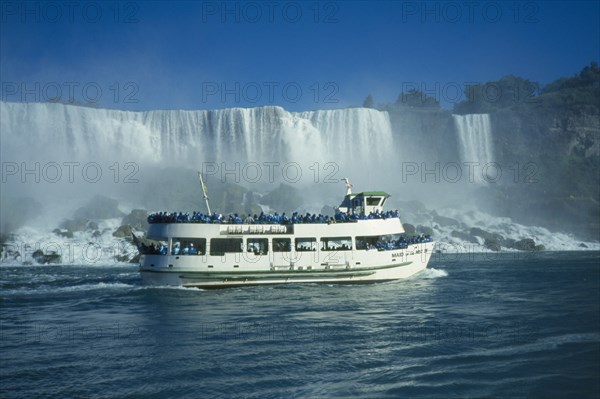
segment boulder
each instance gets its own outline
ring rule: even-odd
[[[129,255],[127,254],[123,254],[121,255],[115,255],[115,260],[118,262],[127,262],[131,263],[131,259]]]
[[[73,232],[84,231],[88,229],[89,219],[77,217],[73,219],[66,219],[59,225],[59,229],[66,230]]]
[[[47,254],[44,254],[42,250],[38,249],[39,250],[34,251],[32,255],[32,257],[38,264],[42,264],[59,263],[61,262],[61,255],[60,255],[53,251]]]
[[[131,226],[129,225],[121,225],[112,235],[115,237],[120,238],[127,237],[131,237],[132,231],[133,231]]]
[[[542,245],[536,245],[534,240],[530,238],[526,238],[515,242],[512,248],[519,250],[526,251],[540,251],[545,249],[546,248]]]
[[[501,249],[501,245],[499,241],[492,239],[485,239],[484,244],[485,247],[493,251],[500,251]]]
[[[515,240],[511,238],[505,238],[505,239],[501,241],[502,246],[503,246],[507,248],[513,248],[516,241],[517,240]]]

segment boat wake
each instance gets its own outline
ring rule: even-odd
[[[442,277],[446,277],[449,275],[448,274],[445,270],[441,269],[429,268],[427,268],[417,275],[415,275],[416,278],[425,279],[434,279]]]

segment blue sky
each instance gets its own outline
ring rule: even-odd
[[[600,59],[600,7],[597,1],[581,2],[544,1],[520,2],[485,1],[431,2],[402,1],[376,2],[281,1],[251,2],[190,1],[184,2],[136,1],[114,2],[86,1],[75,4],[71,2],[1,1],[0,73],[2,101],[45,101],[60,95],[80,102],[97,101],[102,107],[133,110],[164,109],[195,109],[279,105],[294,111],[359,106],[370,92],[378,103],[394,102],[403,89],[419,88],[438,98],[447,107],[462,99],[461,89],[466,83],[491,81],[510,74],[546,84],[562,76],[572,76],[591,62]]]

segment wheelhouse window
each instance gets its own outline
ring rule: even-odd
[[[368,197],[366,198],[367,202],[367,205],[370,206],[377,206],[379,205],[382,198],[380,197]]]
[[[254,253],[256,255],[264,255],[268,253],[268,239],[264,238],[248,238],[246,247],[248,252]]]
[[[317,242],[316,238],[297,238],[296,241],[296,251],[302,252],[303,251],[316,251],[317,247]]]
[[[210,242],[210,255],[215,256],[221,256],[227,253],[241,253],[243,249],[243,238],[213,238]]]
[[[206,238],[196,238],[174,237],[172,241],[172,245],[171,252],[172,255],[206,255]]]
[[[352,249],[352,242],[351,237],[321,237],[322,250],[327,251],[346,251]]]
[[[273,252],[290,252],[291,250],[291,242],[290,238],[273,238]]]

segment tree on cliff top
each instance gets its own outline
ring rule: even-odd
[[[374,101],[374,100],[371,94],[369,94],[365,100],[364,99],[363,106],[365,108],[375,108]]]
[[[416,89],[411,89],[407,92],[401,92],[396,102],[396,105],[413,107],[422,108],[439,108],[440,106],[439,101],[433,97],[426,94]]]
[[[508,75],[496,81],[491,81],[484,84],[480,84],[466,85],[464,95],[465,93],[466,100],[455,105],[454,112],[463,114],[468,113],[488,113],[494,110],[507,108],[518,107],[525,104],[538,102],[539,84],[513,75]]]

